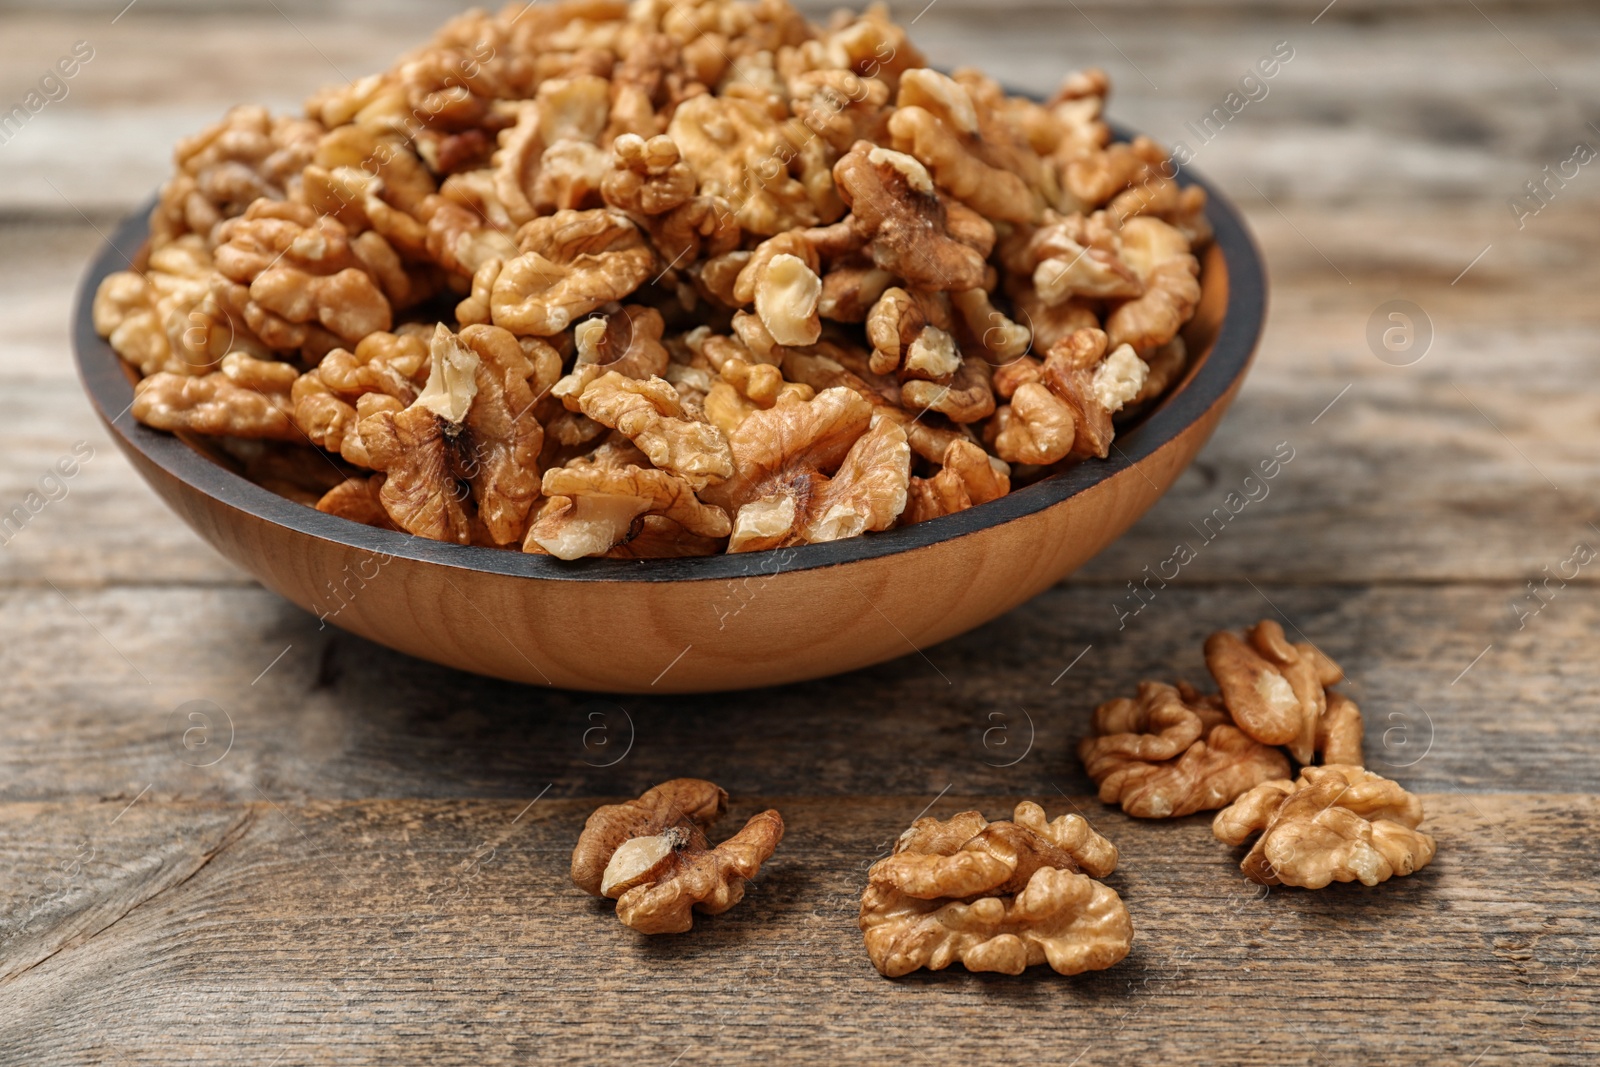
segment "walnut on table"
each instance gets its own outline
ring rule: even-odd
[[[693,911],[719,915],[743,900],[746,882],[754,877],[782,840],[784,828],[780,813],[770,809],[753,816],[737,834],[712,849],[705,833],[727,810],[727,794],[712,783],[697,779],[673,779],[649,790],[634,801],[601,807],[589,817],[571,857],[572,882],[587,893],[616,900],[619,920],[644,934],[683,933],[693,928]]]
[[[1043,809],[1029,801],[1018,804],[1011,821],[987,822],[979,812],[965,812],[948,820],[920,819],[898,839],[894,854],[873,865],[861,901],[859,923],[871,961],[884,976],[897,977],[924,967],[937,971],[959,961],[969,970],[1021,974],[1028,966],[1047,963],[1060,974],[1073,974],[1110,967],[1128,954],[1133,932],[1130,917],[1116,892],[1098,880],[1116,869],[1117,849],[1076,814],[1047,821]]]
[[[1094,715],[1094,734],[1081,742],[1079,752],[1087,773],[1097,783],[1101,802],[1119,804],[1127,814],[1141,818],[1174,818],[1223,806],[1263,782],[1286,777],[1290,764],[1281,751],[1253,740],[1233,726],[1227,711],[1215,697],[1202,697],[1186,686],[1175,687],[1156,682],[1141,682],[1137,699],[1119,698],[1098,706]]]
[[[1370,887],[1397,875],[1409,875],[1427,865],[1436,854],[1435,838],[1418,829],[1424,817],[1421,800],[1394,782],[1356,766],[1332,764],[1301,769],[1298,779],[1263,782],[1216,815],[1212,830],[1219,841],[1236,846],[1260,834],[1240,866],[1248,878],[1264,885],[1291,885],[1312,889],[1322,888],[1332,881],[1359,881]]]
[[[1362,719],[1354,702],[1343,696],[1331,701],[1328,689],[1343,679],[1343,670],[1310,642],[1290,643],[1277,621],[1265,620],[1248,629],[1244,639],[1226,630],[1212,634],[1205,643],[1206,665],[1221,689],[1222,698],[1240,729],[1254,739],[1266,744],[1284,745],[1297,762],[1308,765],[1318,753],[1325,763],[1362,765]]]

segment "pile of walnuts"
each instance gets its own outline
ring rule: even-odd
[[[1434,838],[1417,829],[1423,819],[1422,802],[1397,784],[1363,769],[1363,720],[1355,701],[1330,688],[1344,679],[1343,670],[1311,642],[1290,643],[1278,622],[1264,619],[1240,635],[1227,631],[1214,632],[1205,643],[1205,659],[1221,693],[1203,696],[1187,684],[1140,683],[1137,699],[1121,698],[1103,704],[1094,711],[1093,732],[1078,748],[1087,773],[1099,785],[1099,799],[1140,818],[1173,818],[1222,807],[1213,824],[1214,835],[1226,844],[1239,845],[1260,834],[1241,866],[1248,878],[1263,884],[1321,888],[1334,881],[1376,884],[1395,875],[1408,875],[1430,862],[1435,852]],[[1290,756],[1301,768],[1298,779],[1290,779]]]
[[[462,15],[386,72],[317,93],[300,119],[244,107],[178,148],[138,270],[107,277],[93,306],[96,327],[141,375],[132,412],[149,427],[214,436],[273,471],[272,488],[335,515],[428,538],[574,558],[694,556],[823,542],[933,519],[992,500],[1064,463],[1109,454],[1115,422],[1157,399],[1187,365],[1181,332],[1201,297],[1196,252],[1209,238],[1201,189],[1180,187],[1165,153],[1147,139],[1115,144],[1100,117],[1109,82],[1098,70],[1072,75],[1047,104],[1011,97],[977,71],[934,72],[880,5],[812,26],[783,0],[566,0]]]

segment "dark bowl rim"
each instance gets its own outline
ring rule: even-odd
[[[756,553],[663,560],[562,560],[510,550],[436,542],[405,533],[369,527],[322,512],[271,492],[218,464],[176,436],[138,424],[130,415],[133,387],[118,356],[94,328],[91,303],[103,278],[134,263],[148,236],[148,205],[123,221],[93,259],[79,287],[74,312],[74,356],[82,383],[101,420],[129,447],[184,484],[232,508],[287,529],[370,554],[510,577],[556,581],[615,582],[715,581],[802,571],[881,558],[961,538],[1052,508],[1137,465],[1190,428],[1232,389],[1249,365],[1264,325],[1267,295],[1263,260],[1238,210],[1207,181],[1181,168],[1176,180],[1205,189],[1209,199],[1206,214],[1227,270],[1228,299],[1215,342],[1201,366],[1117,440],[1109,459],[1085,461],[990,503],[908,527],[834,542]],[[1132,139],[1128,131],[1115,127],[1117,139]]]

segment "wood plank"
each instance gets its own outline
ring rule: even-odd
[[[738,792],[901,795],[1091,792],[1074,752],[1095,704],[1132,692],[1142,678],[1206,680],[1200,649],[1207,633],[1284,612],[1290,622],[1342,664],[1350,679],[1344,687],[1365,711],[1368,764],[1426,791],[1598,791],[1594,722],[1600,679],[1592,668],[1593,634],[1600,629],[1600,590],[1570,586],[1519,632],[1507,604],[1521,589],[1508,586],[1302,587],[1258,584],[1166,589],[1118,632],[1117,589],[1062,586],[974,633],[879,667],[813,683],[716,697],[612,698],[486,681],[403,657],[339,632],[266,592],[125,587],[106,590],[15,589],[1,596],[0,801],[42,801],[136,793],[144,787],[230,801],[251,800],[257,781],[314,797],[520,796],[531,782],[556,781],[558,794],[638,792],[660,781],[690,772]],[[179,709],[198,699],[217,705],[212,749],[229,755],[202,771],[179,745],[191,723]]]
[[[445,1064],[652,1062],[985,1062],[1022,1055],[1058,1062],[1297,1064],[1392,1061],[1398,1047],[1422,1063],[1570,1064],[1595,1051],[1592,1019],[1599,1006],[1596,862],[1587,842],[1600,830],[1600,804],[1593,796],[1426,796],[1427,824],[1441,845],[1430,868],[1380,886],[1262,892],[1237,872],[1238,852],[1212,840],[1205,817],[1142,826],[1075,798],[1121,849],[1121,866],[1107,881],[1123,895],[1136,926],[1133,954],[1112,970],[1069,979],[1042,972],[1016,978],[951,971],[884,980],[868,964],[854,920],[865,867],[932,797],[735,797],[734,820],[771,804],[786,815],[787,837],[739,907],[683,936],[646,940],[619,925],[606,904],[584,896],[567,882],[568,851],[594,802],[543,797],[536,775],[509,800],[289,802],[270,779],[252,801],[223,805],[151,795],[109,826],[126,800],[0,805],[0,855],[36,885],[84,840],[98,850],[75,874],[78,895],[51,903],[62,913],[123,889],[161,832],[210,844],[210,860],[80,940],[16,974],[8,946],[0,1059],[44,1066],[100,1058],[126,1063],[211,1063],[220,1055],[259,1062],[423,1061]],[[931,811],[944,817],[969,807],[1003,815],[1016,794],[941,798]]]

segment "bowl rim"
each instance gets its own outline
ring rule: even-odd
[[[150,202],[125,219],[94,257],[79,286],[73,316],[74,357],[82,384],[102,422],[122,441],[179,482],[227,506],[274,525],[361,552],[507,577],[569,582],[659,582],[714,581],[797,572],[870,560],[957,540],[1052,508],[1136,466],[1195,424],[1234,387],[1250,363],[1264,325],[1268,292],[1261,254],[1236,207],[1204,179],[1180,167],[1177,182],[1202,187],[1207,193],[1206,215],[1227,270],[1228,297],[1215,341],[1201,365],[1117,440],[1110,458],[1082,462],[987,504],[903,528],[836,541],[761,552],[659,560],[561,560],[539,554],[432,541],[415,535],[367,526],[316,510],[261,487],[207,457],[174,434],[145,427],[131,417],[133,386],[121,360],[94,328],[92,304],[100,283],[109,274],[132,267],[147,239]],[[1131,139],[1131,132],[1113,125],[1117,140]]]

